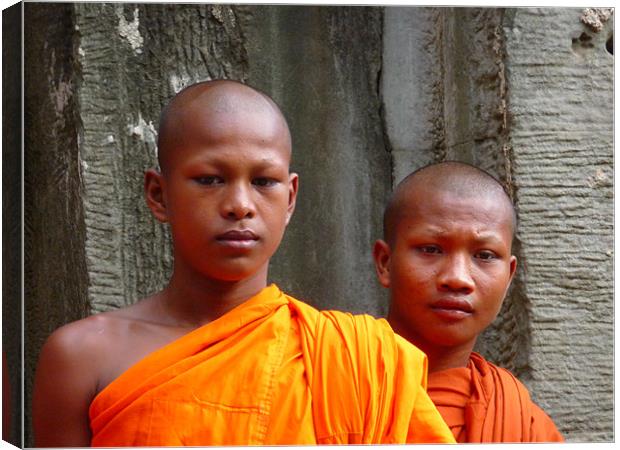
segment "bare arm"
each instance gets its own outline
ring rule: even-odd
[[[49,337],[42,349],[35,378],[33,398],[33,421],[36,447],[55,447],[90,446],[91,434],[89,423],[88,409],[97,389],[97,358],[96,351],[98,346],[88,334],[88,321],[80,321],[58,329]]]

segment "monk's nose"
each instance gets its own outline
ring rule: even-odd
[[[467,294],[472,292],[475,287],[471,272],[470,259],[468,255],[462,254],[453,254],[446,257],[439,273],[437,281],[441,290],[457,292]]]
[[[222,204],[222,215],[228,219],[239,220],[246,218],[253,218],[256,212],[251,193],[251,186],[245,186],[241,184],[237,184],[232,186],[224,194],[224,198]]]

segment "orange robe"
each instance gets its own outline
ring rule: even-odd
[[[443,442],[454,442],[452,435],[426,393],[426,358],[423,353],[393,333],[386,321],[363,315],[358,316],[337,312],[321,312],[282,293],[275,285],[271,285],[227,314],[147,356],[122,374],[95,397],[89,411],[93,446],[178,446],[288,444]]]
[[[429,374],[428,387],[429,394],[459,443],[510,442],[563,442],[563,438],[548,415],[532,401],[526,387],[508,371],[487,361],[480,354],[472,353],[467,367],[449,369]]]

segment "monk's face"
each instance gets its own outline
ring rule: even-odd
[[[244,107],[242,98],[220,108],[205,107],[204,102],[196,101],[175,112],[172,129],[165,138],[166,163],[160,178],[165,208],[159,219],[170,223],[174,246],[175,268],[183,267],[211,279],[227,281],[240,281],[261,272],[266,273],[268,261],[277,249],[294,208],[297,186],[297,175],[289,173],[290,151],[290,138],[282,119],[263,105]]]
[[[477,337],[496,317],[516,268],[516,258],[511,255],[512,228],[511,211],[505,202],[500,202],[492,195],[464,198],[457,193],[420,188],[403,204],[402,213],[396,223],[393,241],[390,246],[383,242],[385,252],[375,250],[375,257],[378,268],[382,264],[385,271],[379,275],[381,283],[391,290],[390,321],[403,335],[424,348],[431,346],[473,346]]]

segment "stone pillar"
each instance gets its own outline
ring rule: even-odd
[[[613,439],[613,147],[613,57],[606,49],[606,43],[613,32],[613,19],[598,31],[583,24],[588,15],[582,9],[509,9],[504,19],[507,77],[509,89],[510,135],[514,161],[513,170],[519,218],[519,237],[526,280],[524,291],[529,303],[532,334],[528,385],[535,399],[549,412],[572,441],[600,441]]]
[[[89,276],[86,265],[85,247],[86,229],[84,219],[84,190],[82,185],[79,149],[80,120],[77,96],[78,77],[74,35],[76,23],[73,6],[69,4],[24,3],[24,271],[24,317],[25,337],[24,368],[25,386],[24,399],[26,422],[26,445],[31,445],[29,420],[32,400],[32,384],[40,347],[48,335],[59,326],[86,316],[90,311],[88,300]]]

